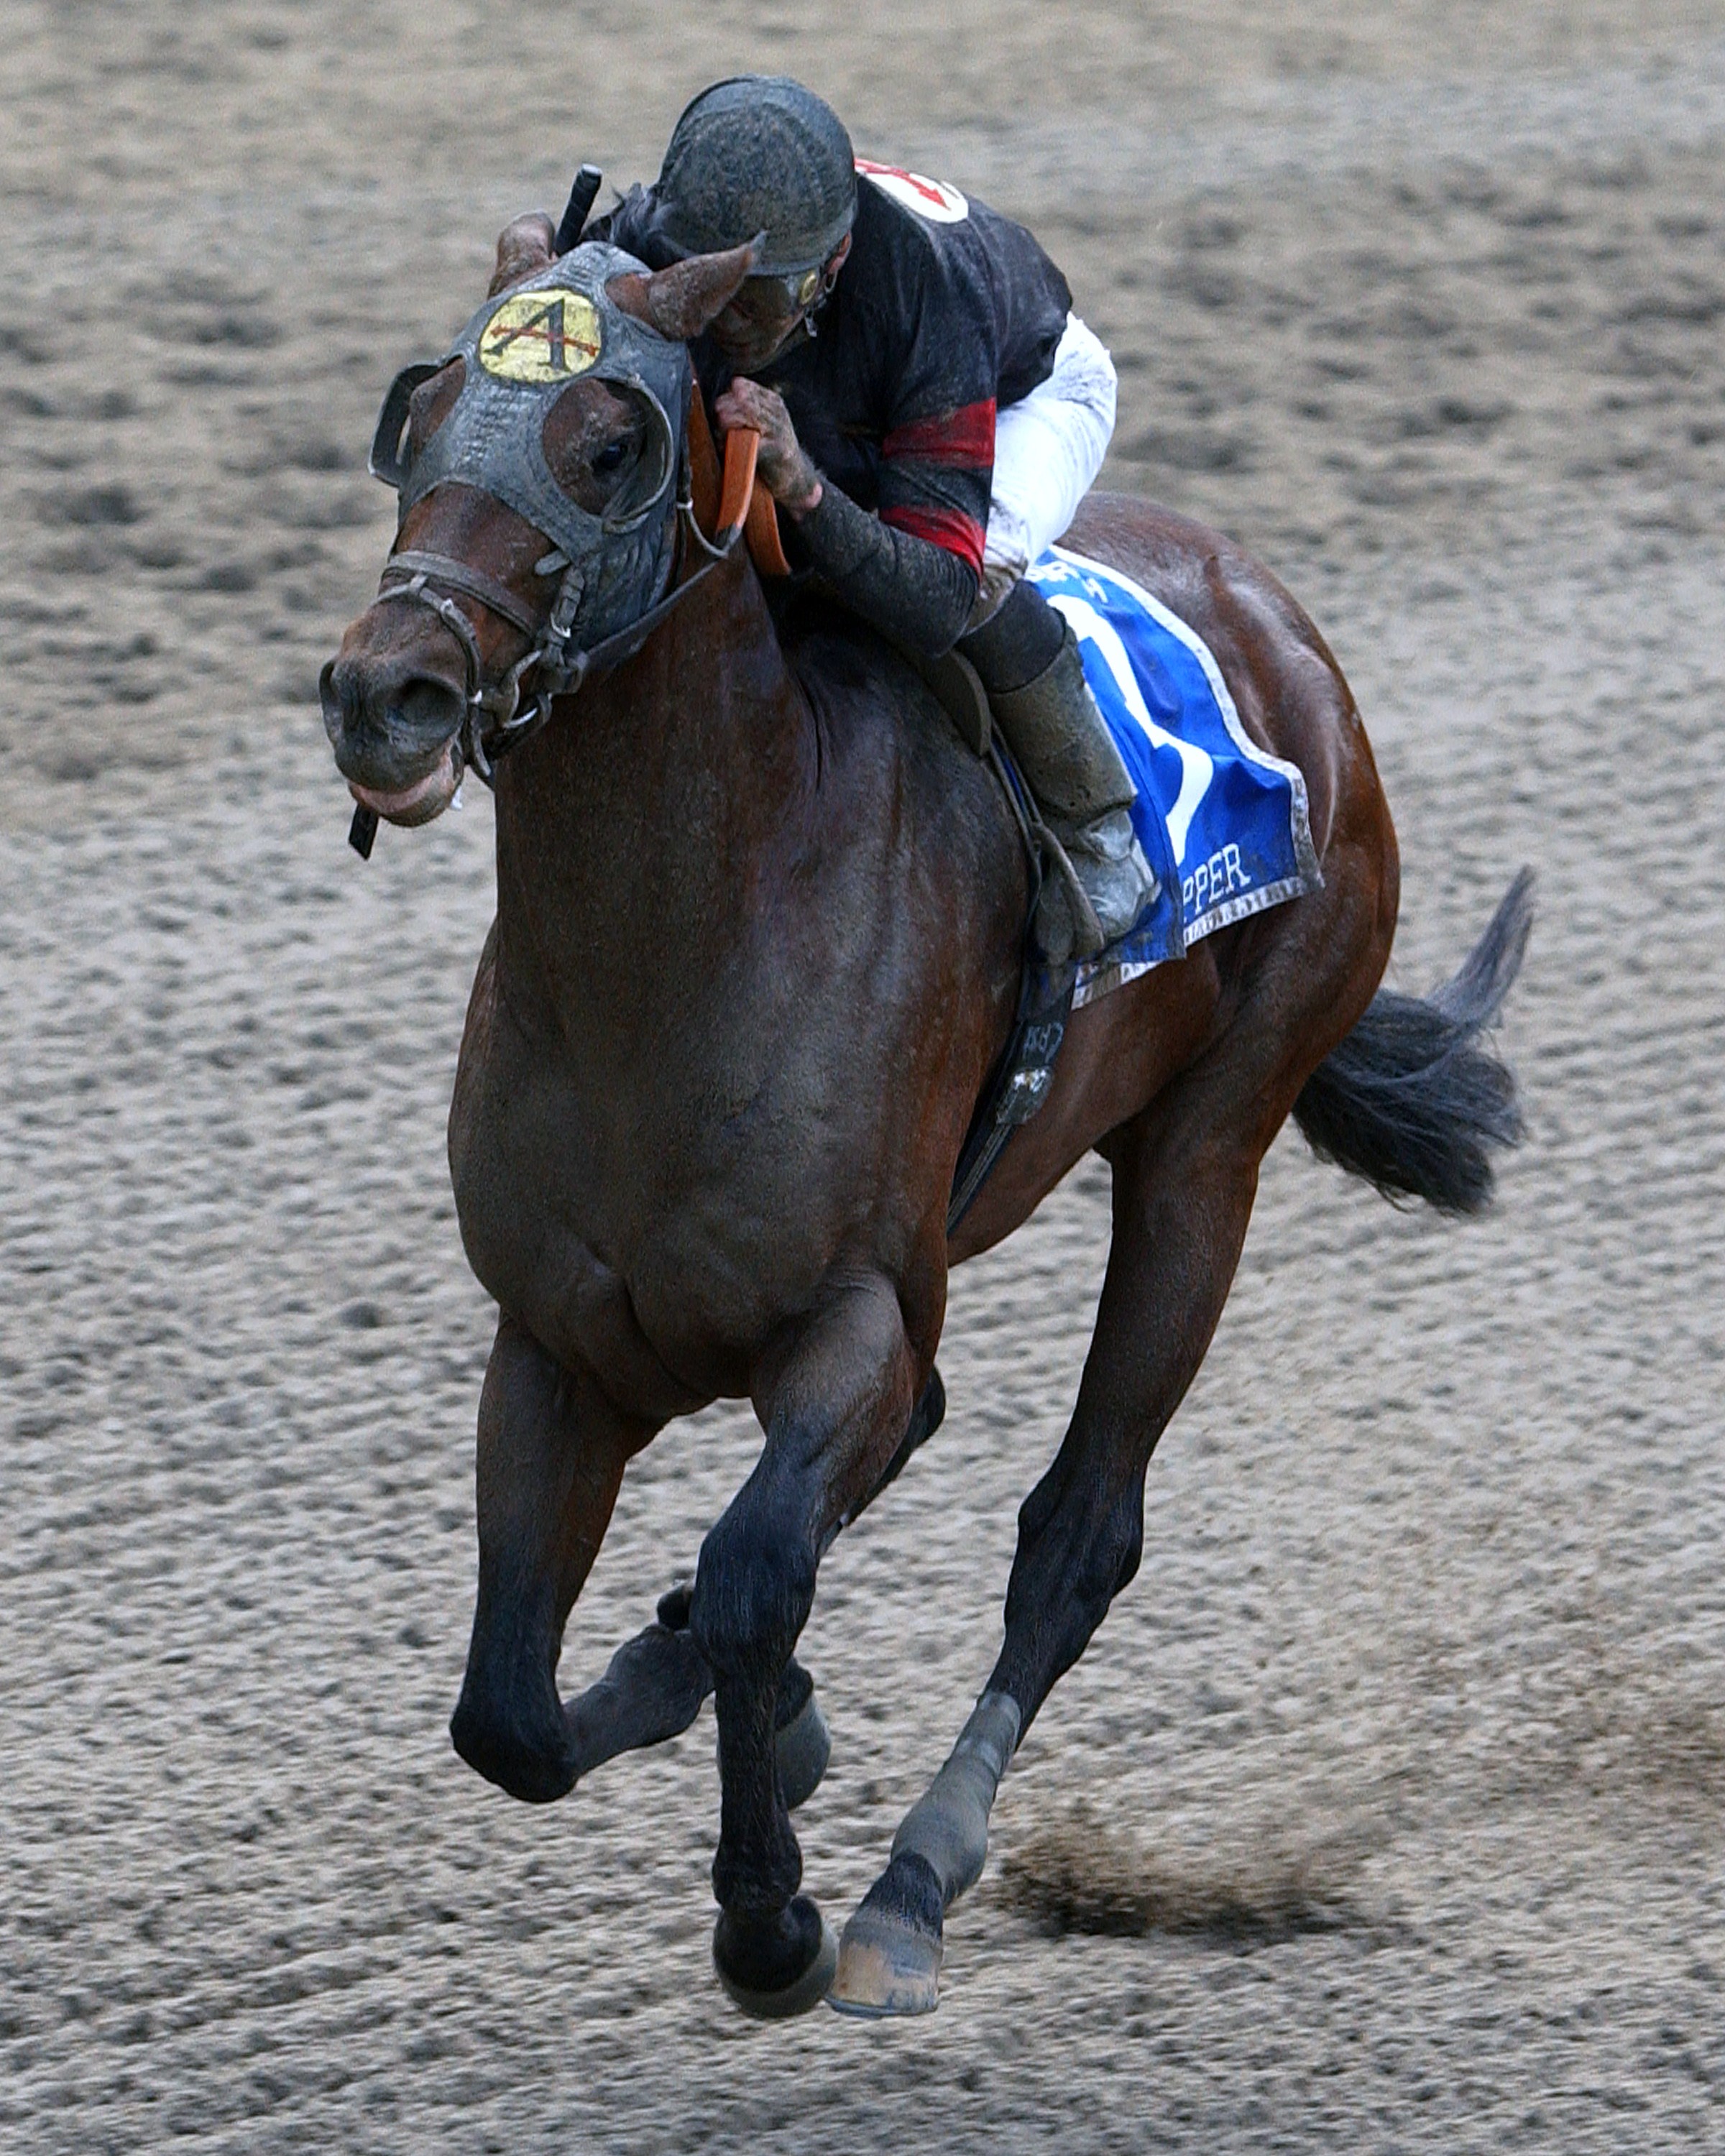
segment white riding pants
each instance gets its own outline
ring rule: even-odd
[[[1065,534],[1102,465],[1116,422],[1117,377],[1109,353],[1094,333],[1075,315],[1070,315],[1048,377],[997,416],[990,509],[985,542],[983,587],[970,627],[987,619],[1029,567]]]

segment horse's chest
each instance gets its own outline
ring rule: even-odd
[[[807,1301],[845,1238],[848,1207],[834,1156],[855,1151],[855,1133],[819,1085],[763,1076],[757,1062],[712,1059],[695,1082],[655,1087],[648,1074],[601,1086],[564,1055],[532,1048],[495,1009],[483,1026],[470,1022],[452,1117],[451,1159],[464,1239],[475,1271],[490,1292],[557,1352],[593,1356],[593,1313],[605,1337],[614,1337],[618,1296],[644,1338],[680,1369],[757,1344],[786,1309]]]

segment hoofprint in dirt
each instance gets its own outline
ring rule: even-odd
[[[462,995],[490,907],[482,803],[360,874],[311,708],[316,661],[368,588],[388,506],[353,468],[395,352],[467,304],[495,228],[578,156],[649,167],[680,96],[762,53],[750,15],[690,24],[685,74],[631,106],[633,79],[665,66],[613,25],[591,90],[524,90],[526,52],[377,11],[363,52],[332,16],[231,9],[30,13],[0,62],[23,118],[3,152],[36,213],[8,223],[3,600],[9,610],[1,1337],[9,1424],[1,2119],[23,2147],[1694,2147],[1717,2136],[1721,1910],[1722,714],[1717,13],[1640,16],[1614,46],[1594,18],[1513,9],[1472,53],[1417,12],[1276,20],[1219,59],[1168,24],[1156,82],[1124,16],[1065,26],[1081,71],[1106,31],[1133,140],[1179,145],[1206,164],[1117,200],[1104,158],[1063,213],[1052,179],[959,160],[961,111],[1020,109],[1004,94],[1053,11],[1004,12],[957,80],[878,56],[893,49],[866,12],[775,38],[876,148],[944,167],[1046,228],[1081,304],[1128,362],[1118,465],[1267,554],[1324,625],[1368,713],[1404,853],[1400,985],[1446,971],[1509,865],[1541,871],[1542,925],[1506,1045],[1533,1124],[1494,1219],[1463,1235],[1388,1214],[1313,1167],[1296,1137],[1273,1152],[1237,1286],[1153,1476],[1141,1577],[1004,1784],[998,1866],[954,1925],[942,2014],[906,2035],[832,2024],[761,2038],[706,1996],[711,1724],[544,1815],[471,1784],[446,1748],[470,1577],[472,1409],[489,1329],[456,1244],[439,1147]],[[802,1817],[811,1884],[854,1900],[984,1671],[1025,1479],[1045,1461],[1070,1404],[1106,1210],[1084,1170],[1022,1239],[956,1281],[942,1363],[953,1406],[938,1440],[841,1545],[807,1636],[836,1732],[827,1784]],[[572,1683],[685,1563],[753,1455],[747,1416],[717,1413],[642,1463],[572,1639]],[[1521,136],[1484,166],[1480,86],[1510,69]]]

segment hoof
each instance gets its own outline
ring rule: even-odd
[[[776,1753],[778,1774],[788,1810],[794,1810],[811,1796],[822,1781],[830,1757],[831,1737],[811,1686],[799,1710],[776,1734]]]
[[[838,2011],[870,2019],[931,2013],[938,2003],[938,1982],[942,1957],[942,1900],[939,1881],[927,1861],[907,1853],[894,1859],[845,1928],[839,1947],[837,1970],[827,2000]]]
[[[756,2020],[788,2019],[811,2010],[829,1992],[838,1962],[839,1945],[834,1934],[812,1901],[799,1895],[787,1907],[778,1927],[768,1930],[764,1939],[743,1943],[727,1914],[720,1916],[712,1943],[715,1969],[725,1992],[741,2010]]]

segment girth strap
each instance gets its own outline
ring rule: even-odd
[[[1038,954],[1032,930],[1040,891],[1042,863],[1038,836],[1047,837],[1023,778],[1004,739],[997,732],[985,754],[1008,799],[1028,856],[1029,894],[1018,1004],[1009,1039],[982,1091],[956,1166],[947,1211],[947,1234],[952,1236],[985,1183],[1014,1131],[1042,1107],[1053,1087],[1055,1065],[1069,1022],[1078,968],[1072,958],[1050,964]]]

